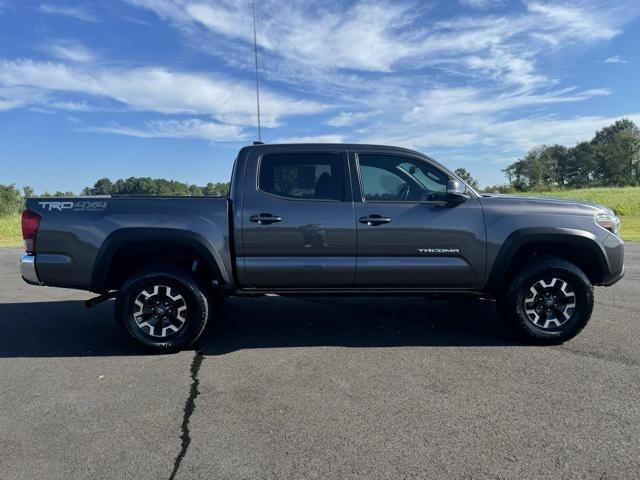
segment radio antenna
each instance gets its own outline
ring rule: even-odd
[[[258,137],[258,141],[261,142],[261,129],[260,106],[259,86],[258,63],[257,38],[256,29],[256,9],[255,0],[252,0],[253,26],[254,59],[255,67],[256,93],[257,119]]]

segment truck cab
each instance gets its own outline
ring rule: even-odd
[[[354,147],[339,145],[308,146],[277,145],[250,149],[245,152],[234,182],[237,188],[232,191],[238,283],[245,288],[295,290],[318,288],[343,289],[416,289],[428,288],[475,289],[481,286],[485,269],[485,223],[478,195],[440,165],[421,155],[398,148],[367,146]]]

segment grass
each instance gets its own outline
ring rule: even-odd
[[[535,192],[527,192],[526,195],[535,195],[589,201],[603,205],[613,209],[620,218],[622,226],[621,236],[624,240],[633,241],[640,241],[640,187],[626,187],[622,188],[592,188],[568,190],[558,190]]]
[[[604,205],[614,210],[618,216],[635,215],[640,215],[640,187],[625,187],[623,188],[591,188],[567,190],[556,190],[536,192],[526,192],[525,195],[531,195],[550,196],[560,198],[590,201]]]
[[[633,241],[640,241],[640,187],[626,187],[624,188],[593,188],[569,190],[558,190],[539,192],[527,192],[526,195],[537,195],[589,201],[601,204],[613,209],[620,217],[622,224],[622,230],[621,235],[624,240]],[[13,215],[0,218],[0,247],[17,247],[22,246],[20,215]]]
[[[0,217],[0,247],[17,247],[22,246],[21,220],[19,215],[9,215],[11,216]]]
[[[624,240],[631,241],[640,241],[640,215],[630,215],[621,217],[622,226],[621,235]]]

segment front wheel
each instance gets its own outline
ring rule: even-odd
[[[118,293],[115,304],[115,313],[116,321],[141,348],[158,353],[176,352],[193,344],[201,334],[206,326],[208,314],[208,301],[198,283],[189,274],[170,266],[159,266],[150,268],[128,279]]]
[[[557,344],[562,343],[574,337],[585,327],[591,316],[593,308],[593,288],[587,276],[575,265],[555,257],[541,257],[536,263],[522,270],[513,280],[505,293],[498,300],[498,308],[501,316],[512,329],[530,342],[542,344]]]

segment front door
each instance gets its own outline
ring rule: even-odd
[[[446,187],[451,175],[426,159],[417,155],[364,151],[354,155],[353,165],[359,172],[359,192],[354,194],[358,237],[358,255],[355,285],[359,287],[408,287],[470,289],[480,286],[485,266],[485,230],[483,214],[479,201],[471,191],[469,201],[453,206],[445,202]]]
[[[253,287],[266,288],[341,287],[353,285],[356,259],[356,232],[354,210],[350,189],[347,189],[349,174],[346,153],[338,151],[301,151],[297,153],[289,151],[267,153],[248,162],[245,176],[242,212],[242,251],[238,258],[238,271],[244,273],[246,284]]]

